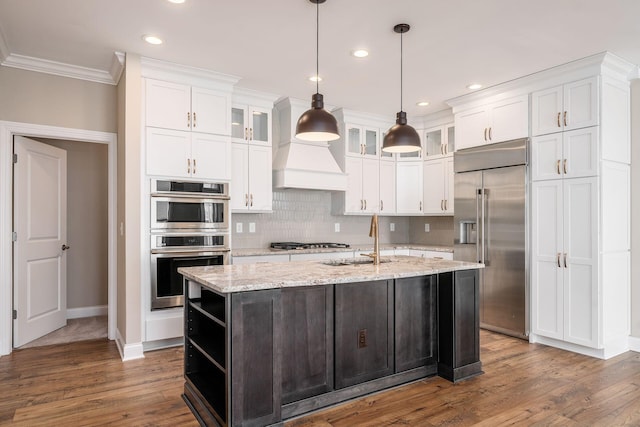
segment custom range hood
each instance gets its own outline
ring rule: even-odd
[[[290,98],[283,98],[274,104],[274,140],[277,144],[277,150],[274,157],[273,166],[273,188],[292,188],[337,191],[345,191],[347,186],[347,176],[340,168],[330,150],[328,142],[318,142],[300,141],[295,138],[295,128],[299,116],[309,109],[308,102]]]

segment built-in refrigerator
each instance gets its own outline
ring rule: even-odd
[[[454,154],[455,187],[454,242],[454,259],[459,260],[485,263],[485,267],[480,273],[480,324],[482,328],[522,338],[529,336],[528,284],[528,213],[527,209],[528,179],[527,163],[529,142],[527,138],[460,150]]]

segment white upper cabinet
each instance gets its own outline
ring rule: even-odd
[[[347,180],[347,189],[344,194],[344,213],[367,214],[378,212],[379,206],[379,178],[380,174],[379,167],[379,161],[375,159],[348,157],[345,160],[345,171],[348,175]]]
[[[231,134],[233,142],[247,142],[259,144],[271,145],[272,141],[271,109],[269,108],[248,105],[234,104],[231,110]]]
[[[531,166],[532,180],[539,180],[596,176],[598,172],[598,126],[565,132],[549,134],[532,138],[531,151]]]
[[[423,161],[415,161],[411,162],[407,161],[405,162],[398,162],[396,165],[397,172],[396,177],[396,209],[398,214],[423,214]]]
[[[355,125],[346,123],[345,126],[345,136],[347,140],[346,147],[346,155],[351,156],[360,156],[375,159],[379,158],[380,141],[379,136],[380,132],[378,128],[369,128],[362,126]]]
[[[522,95],[517,97],[507,99],[467,110],[461,111],[455,114],[456,149],[461,149],[491,143],[520,138],[528,136],[528,95]]]
[[[590,78],[543,90],[532,93],[532,135],[535,136],[576,129],[598,125],[599,112],[598,77]]]
[[[423,213],[427,215],[454,215],[454,181],[453,158],[450,156],[439,159],[425,160],[423,163],[423,177],[424,181],[423,196]]]
[[[396,212],[396,163],[393,161],[385,161],[381,160],[379,166],[379,191],[380,197],[379,214],[392,214]]]
[[[230,188],[230,204],[232,212],[240,213],[245,212],[272,212],[272,176],[271,172],[272,154],[271,147],[232,142],[232,176]]]
[[[230,135],[230,120],[228,108],[231,101],[231,94],[225,91],[193,87],[187,85],[150,79],[146,79],[146,97],[145,114],[146,126],[178,130],[193,131],[223,135]]]
[[[435,127],[424,130],[422,158],[425,160],[442,157],[448,155],[452,155],[455,150],[455,128],[453,123]]]

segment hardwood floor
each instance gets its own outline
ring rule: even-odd
[[[520,425],[603,426],[640,425],[640,353],[630,352],[606,361],[591,358],[483,331],[481,335],[481,357],[485,374],[457,384],[438,378],[432,378],[350,402],[288,422],[286,427],[397,426],[485,426]],[[46,426],[198,426],[182,399],[182,348],[174,348],[144,353],[146,358],[122,363],[115,344],[104,339],[20,350],[0,358],[0,425]]]

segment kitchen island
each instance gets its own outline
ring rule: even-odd
[[[459,381],[482,373],[479,357],[479,295],[477,270],[482,264],[403,256],[383,257],[380,266],[363,259],[308,261],[180,268],[185,280],[185,400],[202,425],[255,426],[278,425],[287,419],[350,399],[426,377],[438,375],[452,381]]]

